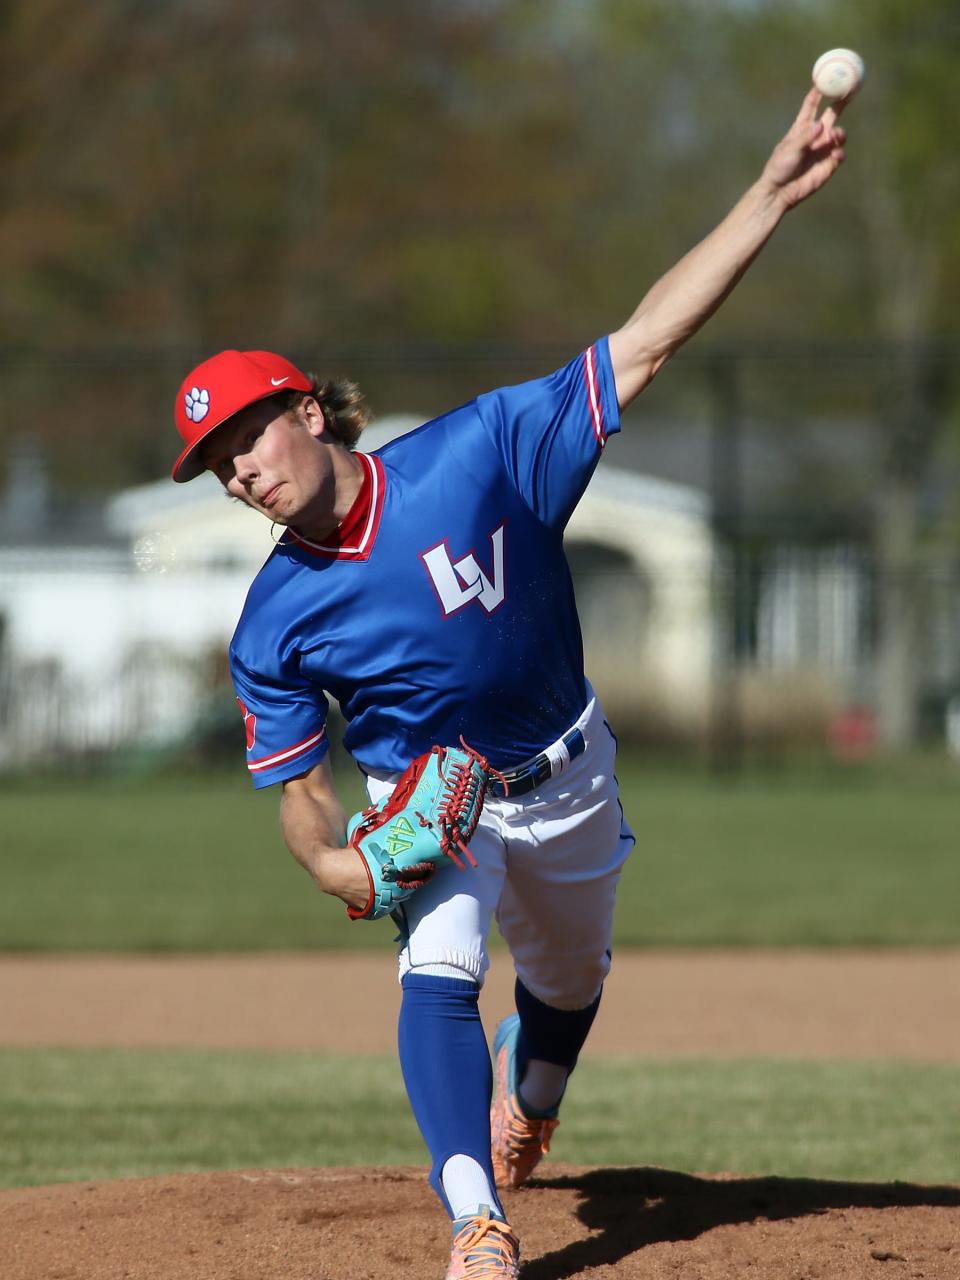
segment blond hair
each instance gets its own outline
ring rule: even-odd
[[[364,428],[370,419],[370,413],[363,394],[355,383],[346,379],[333,379],[321,380],[311,371],[307,375],[313,385],[311,391],[288,390],[272,397],[283,412],[294,412],[308,398],[314,398],[321,408],[325,421],[326,430],[348,449],[355,449]]]

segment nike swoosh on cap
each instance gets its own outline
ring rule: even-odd
[[[272,385],[277,386],[281,385],[289,379],[289,375],[279,379],[271,377],[271,381]]]

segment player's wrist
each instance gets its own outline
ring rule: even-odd
[[[750,189],[748,196],[754,206],[756,214],[762,219],[776,224],[791,207],[782,186],[766,168]]]
[[[315,850],[312,858],[311,873],[316,884],[323,892],[339,898],[349,907],[362,910],[369,903],[370,891],[370,876],[363,859],[352,844],[342,847],[328,847]]]

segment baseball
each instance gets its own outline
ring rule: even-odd
[[[827,98],[835,100],[844,99],[853,95],[861,85],[864,76],[865,68],[862,58],[853,50],[838,48],[829,51],[820,56],[814,65],[812,74],[814,86]]]

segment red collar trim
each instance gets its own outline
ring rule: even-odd
[[[383,465],[379,457],[356,452],[356,456],[364,468],[364,474],[357,497],[345,517],[323,543],[314,542],[300,536],[292,529],[288,529],[286,539],[311,554],[328,559],[366,560],[371,552],[379,529],[385,492],[385,475]]]

